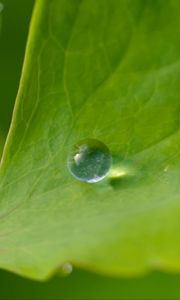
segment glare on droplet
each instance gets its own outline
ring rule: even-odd
[[[78,180],[90,183],[95,183],[101,180],[107,176],[111,167],[112,161],[112,157],[110,152],[107,146],[103,143],[95,139],[87,139],[81,141],[74,145],[70,151],[67,162],[68,168],[71,174]]]
[[[79,165],[81,160],[81,156],[78,152],[74,157],[74,159],[77,165]]]

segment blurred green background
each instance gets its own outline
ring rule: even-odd
[[[5,0],[1,2],[5,8],[0,13],[1,20],[0,29],[0,155],[1,153],[3,144],[8,131],[15,99],[17,92],[18,85],[20,76],[24,53],[29,23],[31,16],[34,0]]]
[[[1,273],[0,278],[1,285],[0,294],[1,299],[5,300],[8,299],[63,299],[145,299],[180,299],[180,276],[163,274],[157,273],[151,274],[143,278],[135,279],[126,279],[108,278],[76,270],[72,274],[64,278],[57,276],[45,283],[39,283],[21,278],[17,276],[3,272]]]
[[[70,276],[64,277],[57,275],[45,283],[32,281],[18,276],[5,271],[0,271],[0,299],[6,300],[7,299],[180,299],[180,275],[170,274],[155,272],[140,278],[122,279],[124,278],[110,278],[87,272],[75,269]],[[3,0],[4,9],[1,14],[2,22],[0,37],[0,154],[9,128],[11,117],[20,77],[28,29],[34,1],[32,0]]]

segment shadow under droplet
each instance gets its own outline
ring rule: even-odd
[[[108,180],[110,185],[115,189],[120,189],[128,187],[134,183],[137,182],[137,172],[135,167],[132,161],[128,159],[124,159],[123,157],[115,156],[113,158],[113,164],[111,169],[109,173]]]
[[[119,189],[127,187],[134,182],[136,181],[134,180],[133,179],[133,178],[129,176],[125,176],[127,177],[111,178],[110,177],[109,184],[115,189]]]

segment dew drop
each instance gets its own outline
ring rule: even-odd
[[[71,274],[73,270],[73,268],[72,264],[71,264],[68,262],[67,262],[63,264],[60,269],[60,273],[62,276],[66,276]]]
[[[164,168],[164,172],[167,172],[169,168],[169,165],[168,165]]]
[[[110,169],[112,162],[112,157],[110,152],[107,146],[103,143],[95,139],[85,139],[74,145],[70,152],[67,162],[68,168],[71,174],[78,180],[90,183],[95,183],[100,181],[106,177]]]

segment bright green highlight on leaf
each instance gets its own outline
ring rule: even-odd
[[[142,273],[153,268],[180,271],[180,197],[179,178],[180,164],[179,151],[180,147],[179,130],[180,65],[179,60],[180,47],[179,32],[180,0],[159,0],[155,1],[133,0],[75,0],[37,0],[33,16],[21,81],[9,134],[2,160],[0,174],[0,253],[0,267],[34,278],[44,279],[59,266],[67,262],[103,273],[118,275],[132,275]],[[112,151],[113,165],[109,177],[102,182],[91,185],[75,180],[69,173],[66,164],[68,152],[77,141],[90,138],[102,141]]]

